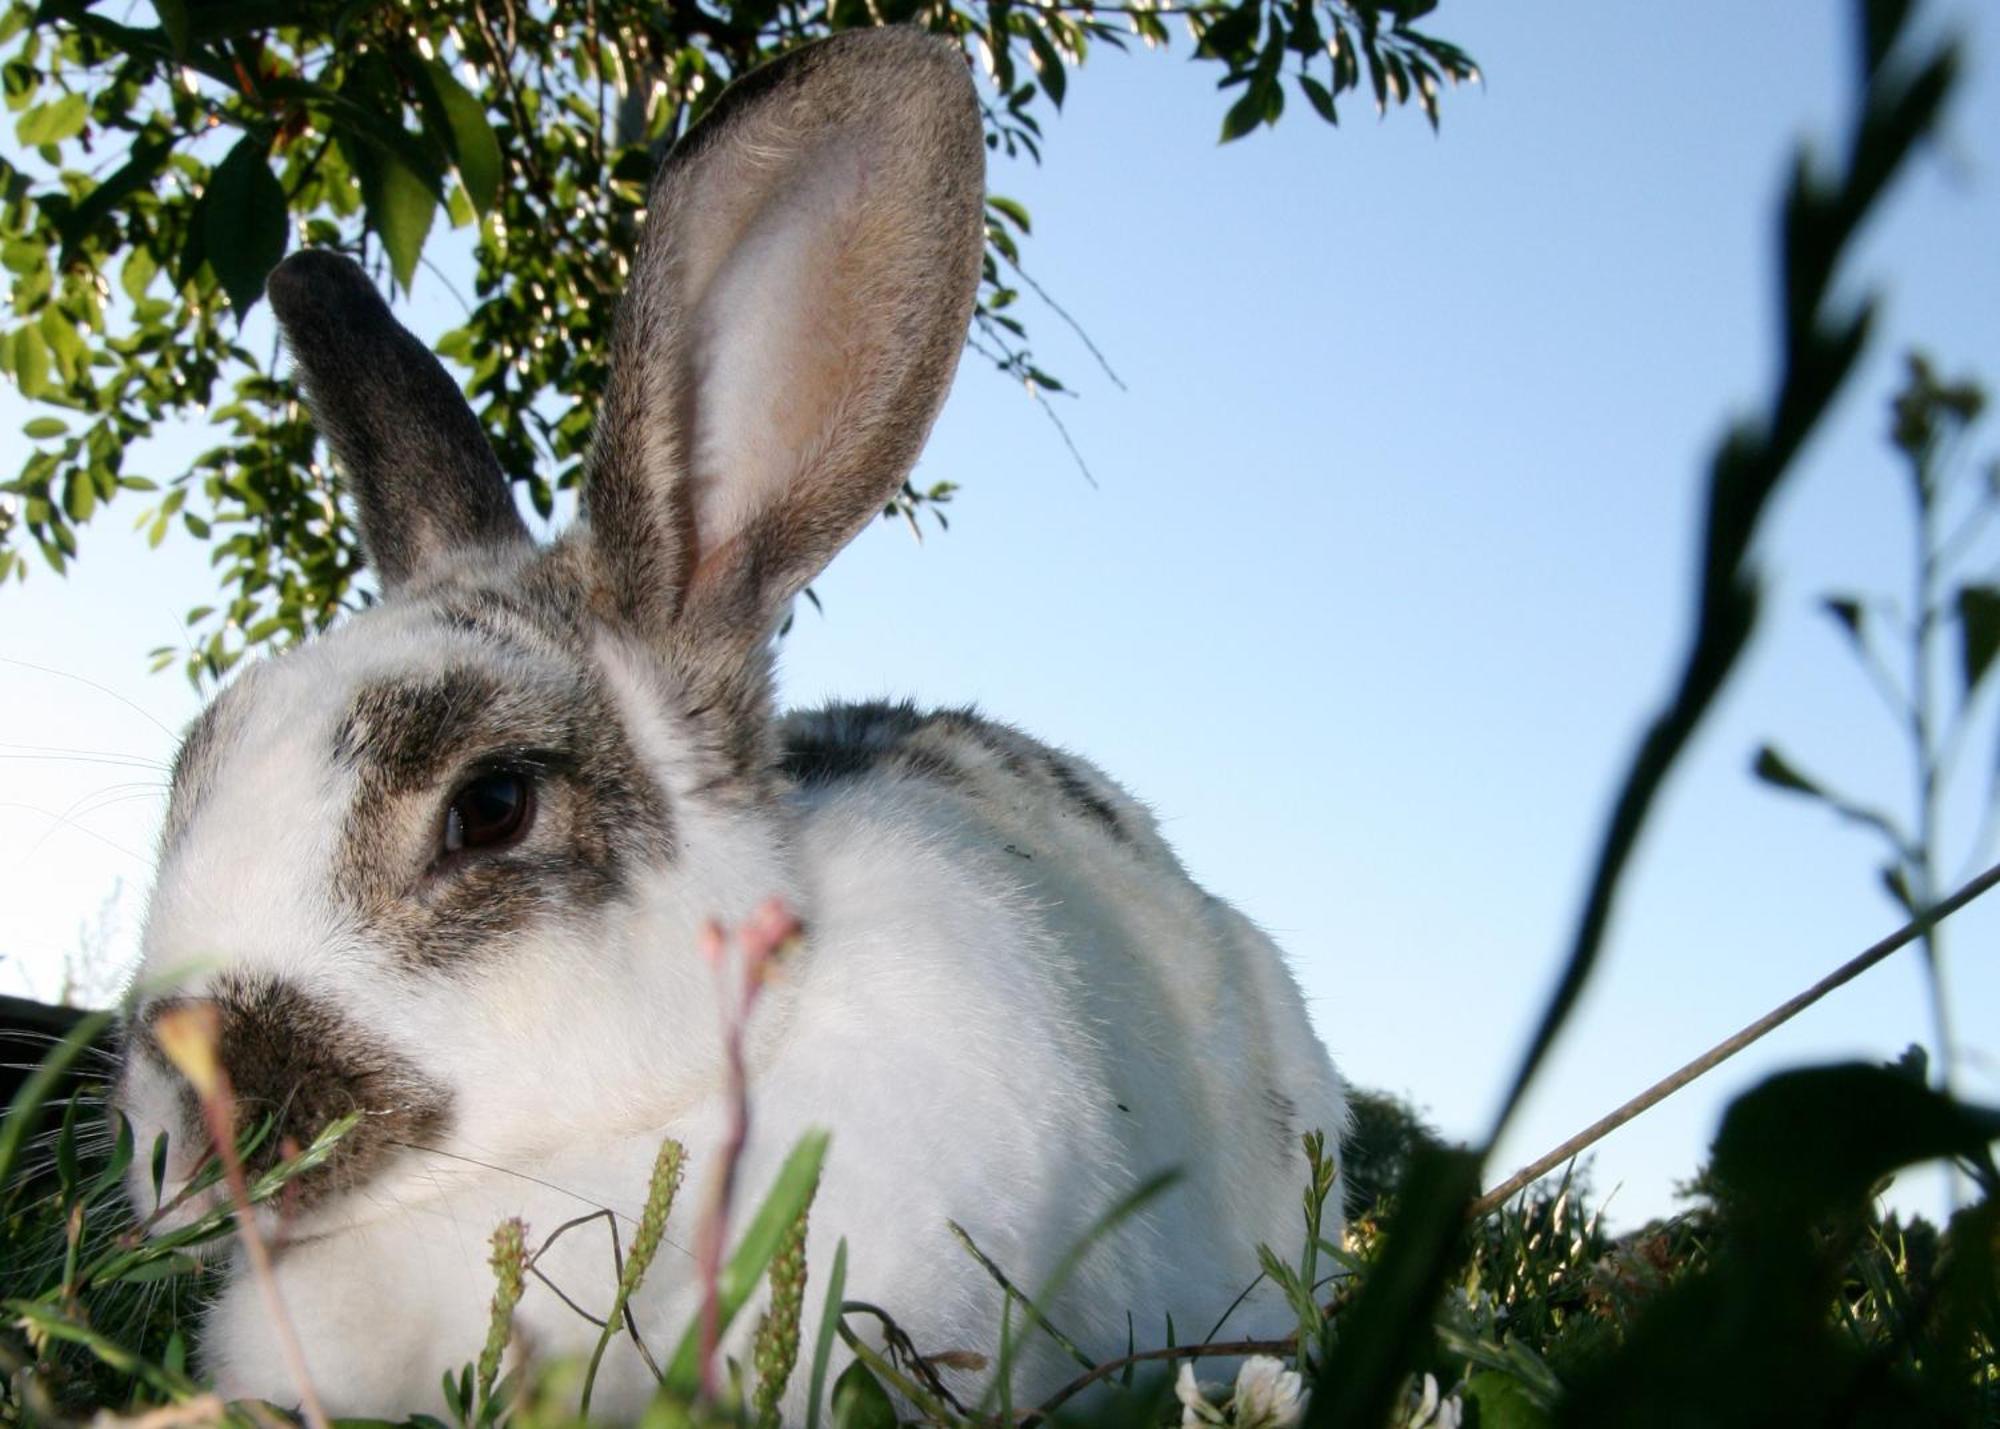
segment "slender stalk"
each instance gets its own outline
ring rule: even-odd
[[[1293,1336],[1275,1340],[1236,1340],[1184,1345],[1135,1353],[1104,1362],[1069,1382],[1021,1419],[1022,1429],[1027,1429],[1046,1420],[1063,1404],[1092,1385],[1131,1366],[1153,1361],[1257,1355],[1290,1356],[1297,1348],[1297,1338]]]
[[[1540,1157],[1476,1200],[1470,1208],[1469,1216],[1476,1220],[1498,1208],[1524,1187],[1685,1086],[1911,942],[1927,937],[1937,924],[2000,884],[2000,864],[1995,864],[1938,905],[1877,942],[1799,994],[1764,1015]]]

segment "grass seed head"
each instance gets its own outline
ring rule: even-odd
[[[776,1251],[769,1269],[771,1296],[769,1309],[758,1323],[752,1352],[756,1381],[753,1397],[753,1423],[760,1429],[776,1429],[780,1422],[779,1402],[798,1358],[801,1317],[807,1282],[806,1239],[810,1206],[809,1199]]]
[[[686,1149],[678,1141],[668,1138],[663,1141],[654,1165],[642,1214],[620,1277],[619,1301],[621,1305],[637,1290],[658,1250],[683,1176]]]
[[[490,1263],[496,1277],[496,1288],[492,1302],[487,1339],[478,1363],[478,1391],[480,1402],[488,1399],[499,1373],[501,1360],[511,1336],[513,1313],[524,1292],[526,1269],[526,1226],[519,1217],[511,1217],[501,1223],[493,1233]]]

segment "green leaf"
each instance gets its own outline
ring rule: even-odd
[[[814,1130],[800,1137],[719,1277],[717,1333],[724,1332],[756,1288],[783,1238],[813,1196],[829,1140],[827,1132]],[[669,1393],[691,1398],[699,1388],[700,1317],[685,1332],[668,1367],[664,1383]]]
[[[140,1264],[119,1277],[119,1283],[128,1285],[147,1283],[195,1273],[200,1269],[200,1263],[193,1257],[183,1252],[176,1252],[159,1259]]]
[[[898,1421],[893,1404],[884,1388],[864,1363],[856,1358],[836,1381],[832,1393],[832,1422],[836,1429],[896,1429]]]
[[[45,244],[27,239],[10,239],[0,246],[0,265],[18,276],[41,271],[47,265],[48,253]]]
[[[186,0],[154,0],[154,8],[175,58],[184,58],[187,53],[190,35],[189,13]]]
[[[1019,202],[1013,199],[997,195],[989,195],[987,199],[988,207],[996,210],[1003,214],[1024,234],[1032,232],[1029,210]]]
[[[80,134],[88,118],[88,97],[80,92],[73,92],[27,110],[16,123],[17,137],[22,144],[31,147],[59,143]]]
[[[123,201],[137,191],[150,188],[174,147],[170,139],[135,146],[127,162],[83,197],[73,208],[59,218],[56,225],[62,239],[61,264],[67,267],[80,243]],[[134,254],[146,252],[145,248],[134,248]]]
[[[1771,746],[1765,745],[1758,750],[1751,771],[1756,778],[1778,788],[1822,799],[1828,796],[1823,788],[1801,773]]]
[[[18,388],[24,396],[39,397],[47,393],[49,356],[45,340],[37,327],[30,325],[21,328],[15,333],[13,343],[13,370]]]
[[[1320,117],[1330,124],[1338,125],[1338,117],[1333,96],[1322,83],[1310,75],[1301,74],[1296,77],[1299,87]]]
[[[1543,1429],[1551,1421],[1537,1405],[1528,1389],[1512,1376],[1496,1370],[1483,1370],[1471,1376],[1463,1388],[1462,1398],[1477,1406],[1477,1423],[1481,1429]]]
[[[442,137],[469,199],[480,216],[489,212],[498,194],[503,170],[499,144],[480,101],[464,88],[444,65],[430,61],[422,71],[429,84],[444,131]]]
[[[1202,36],[1201,47],[1217,58],[1232,59],[1247,52],[1255,43],[1261,29],[1263,10],[1260,0],[1244,0],[1241,4],[1207,27]]]
[[[822,1315],[818,1328],[814,1355],[811,1367],[806,1429],[818,1429],[832,1349],[844,1299],[847,1252],[847,1241],[842,1237],[837,1244],[834,1262],[829,1276]]]
[[[66,423],[58,418],[45,416],[32,419],[23,426],[23,433],[30,438],[39,440],[65,436],[68,431]]]
[[[1957,601],[1961,640],[1961,663],[1964,691],[1969,697],[1990,669],[1996,654],[2000,652],[2000,588],[1969,586],[1958,591]]]
[[[1031,22],[1025,29],[1038,79],[1056,108],[1061,110],[1066,90],[1066,74],[1061,56],[1040,26]]]
[[[369,221],[382,238],[396,280],[405,292],[409,291],[438,203],[424,179],[393,155],[379,155],[378,177],[366,199]]]
[[[1247,134],[1265,119],[1268,99],[1263,87],[1253,81],[1226,113],[1222,125],[1219,142],[1228,143]]]
[[[94,486],[87,472],[80,470],[72,470],[65,479],[62,500],[62,506],[65,513],[73,522],[81,523],[88,520],[94,510],[96,498]]]
[[[288,236],[287,205],[284,190],[270,168],[265,141],[248,135],[234,146],[211,176],[204,207],[206,257],[240,322],[262,294],[269,274],[284,254]]]

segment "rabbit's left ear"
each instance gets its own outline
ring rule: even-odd
[[[459,386],[426,347],[398,323],[366,274],[352,261],[335,253],[310,249],[292,254],[269,275],[268,295],[301,375],[316,425],[327,440],[354,492],[364,550],[386,592],[446,569],[503,556],[531,540],[513,502],[508,480]]]
[[[975,95],[959,50],[911,29],[852,31],[792,53],[738,81],[668,158],[649,196],[649,217],[614,334],[611,381],[601,409],[584,492],[590,538],[610,600],[642,632],[717,652],[764,640],[787,602],[886,504],[912,467],[958,365],[984,255],[984,139]]]

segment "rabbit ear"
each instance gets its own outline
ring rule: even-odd
[[[620,613],[649,632],[714,648],[764,640],[786,603],[885,505],[911,468],[957,368],[983,258],[984,140],[975,93],[958,49],[911,29],[845,33],[784,57],[737,82],[666,160],[649,196],[649,217],[614,336],[611,381],[600,413],[585,491],[591,542]]]
[[[498,462],[459,387],[429,350],[397,322],[361,267],[337,254],[305,249],[284,260],[269,277],[267,291],[289,347],[300,369],[313,416],[356,494],[363,545],[386,591],[475,551],[513,547],[529,539]]]

